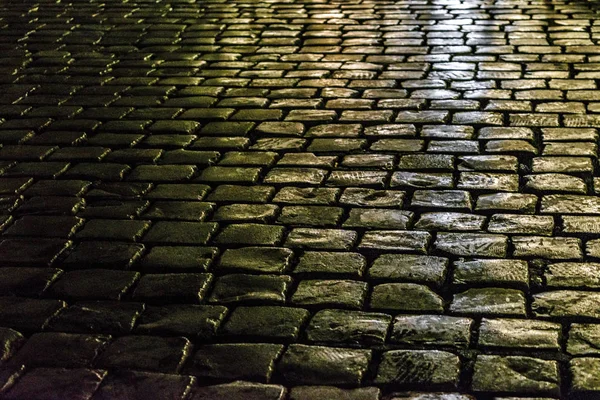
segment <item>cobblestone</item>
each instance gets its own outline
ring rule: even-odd
[[[310,400],[314,399],[383,400],[593,399],[600,397],[600,210],[597,143],[600,124],[598,7],[592,2],[559,1],[443,0],[279,0],[244,2],[240,0],[59,2],[25,0],[0,4],[0,399],[25,400],[177,399],[182,400]]]

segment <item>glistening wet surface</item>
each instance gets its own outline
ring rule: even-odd
[[[0,398],[10,400],[329,400],[423,400],[600,399],[600,181],[597,162],[600,119],[600,59],[598,1],[411,0],[121,1],[73,1],[1,1],[0,15]]]

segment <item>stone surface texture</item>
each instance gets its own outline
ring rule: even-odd
[[[95,1],[7,0],[0,2],[0,400],[110,400],[133,399],[214,400],[483,400],[534,399],[579,400],[600,398],[600,168],[598,161],[600,114],[600,8],[597,0],[117,0]]]

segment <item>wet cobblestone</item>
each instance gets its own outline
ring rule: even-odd
[[[600,20],[597,2],[573,0],[271,0],[267,1],[209,0],[70,2],[6,0],[0,8],[0,400],[109,400],[134,399],[225,400],[429,400],[600,399],[600,179],[597,175],[600,120]]]

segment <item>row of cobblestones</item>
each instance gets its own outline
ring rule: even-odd
[[[0,12],[0,400],[116,400],[127,399],[234,400],[435,400],[600,399],[600,179],[598,175],[598,129],[600,125],[600,28],[597,2],[558,0],[275,0],[119,1],[92,2],[4,1]]]

